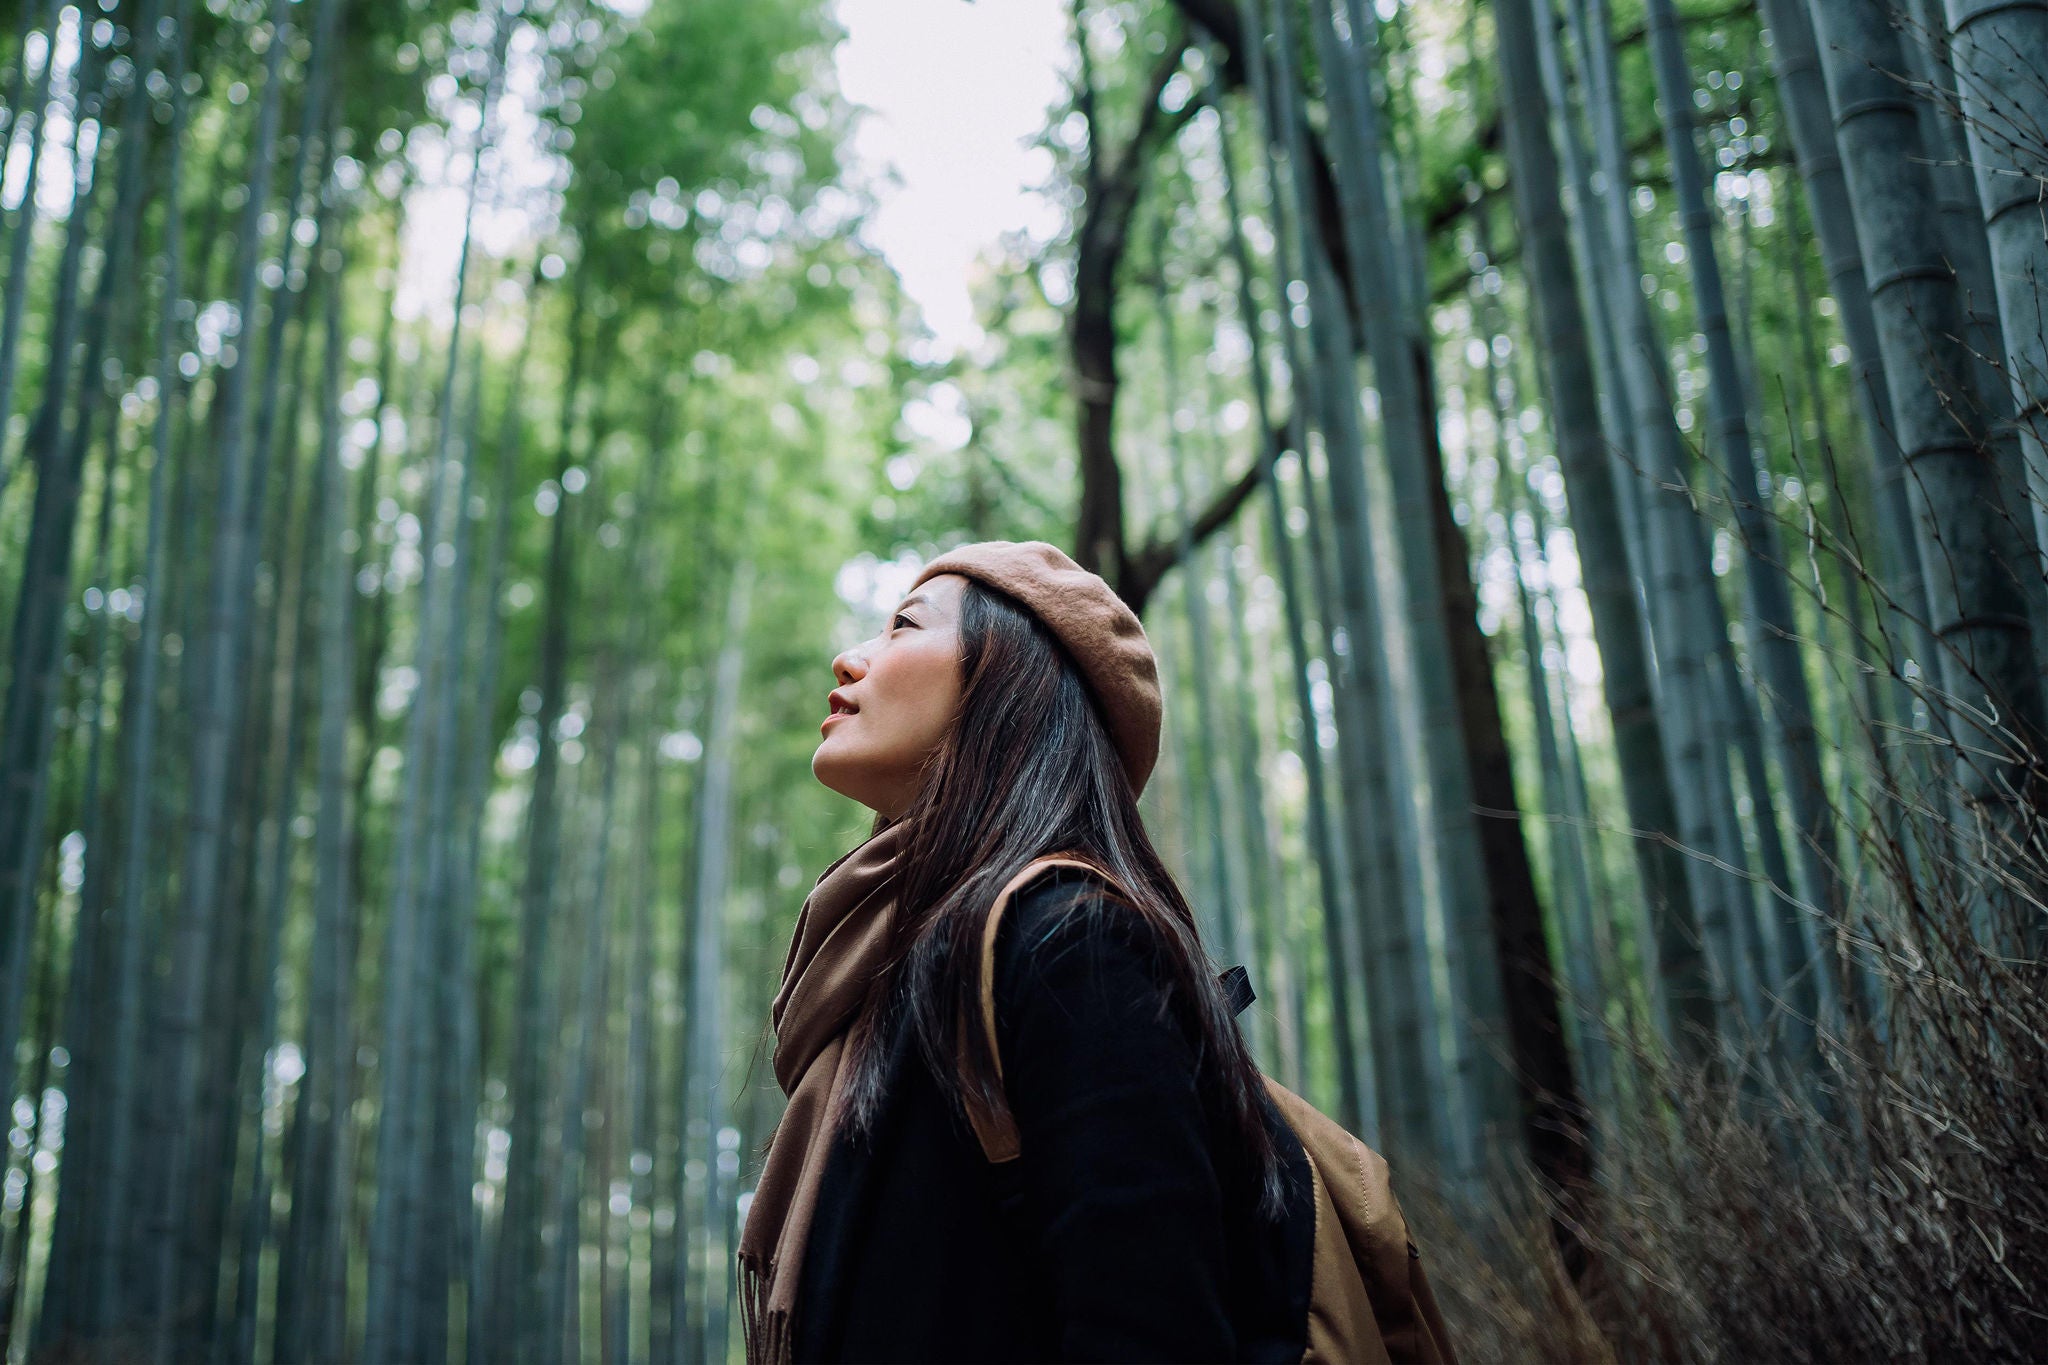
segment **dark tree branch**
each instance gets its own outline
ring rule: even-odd
[[[1074,557],[1121,590],[1126,558],[1121,475],[1114,448],[1114,418],[1118,384],[1115,316],[1120,270],[1128,248],[1130,227],[1144,182],[1158,149],[1193,115],[1194,100],[1171,114],[1159,106],[1164,89],[1180,66],[1187,40],[1179,33],[1172,35],[1149,74],[1138,120],[1122,150],[1112,155],[1104,150],[1099,123],[1090,120],[1086,198],[1076,234],[1075,295],[1068,328],[1076,397],[1076,427],[1081,486]],[[1079,104],[1093,109],[1093,71],[1084,56]]]
[[[1118,591],[1133,611],[1142,615],[1144,605],[1167,572],[1181,563],[1182,545],[1177,529],[1172,535],[1164,535],[1127,556]],[[1236,480],[1216,491],[1209,503],[1191,523],[1186,543],[1190,553],[1204,545],[1208,538],[1233,519],[1245,502],[1258,490],[1261,480],[1260,464],[1256,458]]]
[[[1099,126],[1096,99],[1096,85],[1091,47],[1088,41],[1085,19],[1085,0],[1076,0],[1072,9],[1079,66],[1078,85],[1074,92],[1074,103],[1083,120],[1086,138],[1086,158],[1083,169],[1083,186],[1087,202],[1092,203],[1098,188],[1101,162],[1097,133]]]

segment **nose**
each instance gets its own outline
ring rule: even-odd
[[[859,680],[867,672],[867,643],[863,642],[840,653],[832,662],[832,668],[837,682],[842,685],[848,685]]]

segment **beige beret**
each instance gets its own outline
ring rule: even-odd
[[[1053,545],[1040,541],[989,541],[966,545],[946,552],[925,566],[912,587],[940,574],[959,574],[1011,595],[1041,620],[1067,651],[1100,704],[1109,735],[1118,750],[1134,795],[1142,792],[1159,754],[1162,707],[1156,660],[1138,617],[1100,576],[1085,569]]]

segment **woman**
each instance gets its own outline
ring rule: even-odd
[[[1182,896],[1148,839],[1135,803],[1157,759],[1161,708],[1155,661],[1138,620],[1102,580],[1043,542],[963,546],[929,564],[879,636],[841,654],[813,770],[822,783],[876,811],[873,834],[822,875],[800,916],[775,1005],[775,1070],[789,1098],[751,1205],[740,1245],[749,1361],[1301,1360],[1312,1215],[1300,1148],[1273,1139],[1274,1115]],[[1034,859],[1060,852],[1101,870],[1053,870],[1024,885],[999,923],[995,961],[996,1057],[980,1027],[981,935],[997,892]],[[988,1162],[965,1115],[976,1105],[1012,1118],[1023,1155],[1001,1166]]]

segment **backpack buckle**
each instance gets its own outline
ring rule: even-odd
[[[1234,965],[1218,975],[1218,981],[1225,993],[1233,1016],[1240,1014],[1257,999],[1250,982],[1247,970],[1243,965]]]

